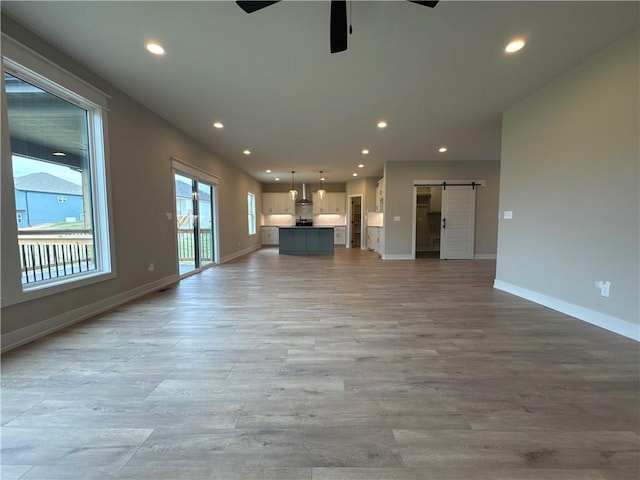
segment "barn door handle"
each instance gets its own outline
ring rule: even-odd
[[[443,218],[442,221],[442,228],[445,229],[446,229],[446,218]]]

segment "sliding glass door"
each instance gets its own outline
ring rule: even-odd
[[[214,187],[210,185],[201,182],[197,182],[197,199],[199,216],[198,219],[199,230],[198,235],[199,253],[198,257],[200,266],[205,266],[214,262],[213,226],[213,191]]]
[[[177,230],[177,240],[179,271],[180,275],[184,275],[216,262],[215,233],[215,186],[206,183],[181,173],[175,173],[176,214]]]

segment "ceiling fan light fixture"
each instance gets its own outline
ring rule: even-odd
[[[347,0],[331,0],[330,5],[330,50],[331,54],[346,51],[348,35],[353,33],[353,29],[351,23],[351,0],[349,0],[349,13],[347,14]],[[281,0],[271,0],[267,1],[255,0],[248,0],[246,1],[236,1],[236,4],[243,10],[249,14],[262,9],[279,2]],[[438,0],[430,1],[426,1],[408,0],[413,3],[432,8],[438,4]]]

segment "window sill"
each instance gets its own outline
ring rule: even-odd
[[[95,272],[90,274],[86,274],[81,277],[67,278],[53,284],[50,283],[41,285],[30,285],[21,292],[7,296],[3,296],[0,301],[3,308],[9,306],[27,302],[52,295],[58,294],[105,281],[116,278],[115,272]]]

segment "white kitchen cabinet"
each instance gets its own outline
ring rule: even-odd
[[[270,193],[263,193],[262,196],[262,213],[266,215],[274,213],[273,209],[274,201],[274,195],[276,194]],[[277,201],[276,199],[276,203],[277,205]]]
[[[289,198],[288,193],[263,193],[263,207],[262,211],[264,215],[277,214],[284,214],[295,215],[295,202]]]
[[[279,245],[279,227],[262,226],[261,229],[262,241],[262,245]]]
[[[313,214],[346,214],[346,193],[334,192],[325,194],[324,199],[320,199],[317,193],[313,193]]]
[[[382,253],[382,228],[378,227],[368,227],[367,230],[368,240],[367,247],[372,250],[380,254]]]
[[[376,212],[381,212],[384,210],[383,205],[384,205],[385,187],[385,178],[383,177],[378,181],[378,185],[376,189]]]
[[[337,226],[335,227],[334,228],[334,244],[336,245],[340,245],[344,246],[346,243],[346,227],[342,226]]]
[[[377,229],[374,227],[368,227],[367,230],[367,247],[371,250],[376,251],[377,249],[378,238],[377,237]]]
[[[329,200],[329,213],[336,214],[346,214],[346,193],[328,193],[327,196]]]
[[[316,215],[318,214],[327,213],[325,210],[325,204],[326,202],[328,208],[328,199],[326,195],[324,199],[320,199],[319,195],[313,191],[312,195],[313,209],[313,214]]]

